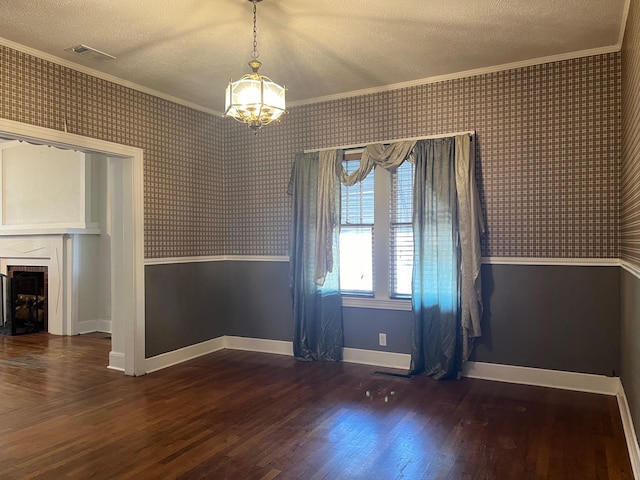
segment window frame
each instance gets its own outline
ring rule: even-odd
[[[375,167],[372,171],[374,178],[374,216],[373,239],[373,295],[345,291],[341,291],[343,303],[345,307],[382,309],[411,311],[411,297],[391,297],[390,292],[390,278],[389,271],[391,267],[390,236],[390,208],[391,180],[389,171],[381,167]],[[345,150],[345,160],[349,154],[362,153],[363,149]]]
[[[413,265],[413,222],[412,215],[409,215],[408,221],[394,221],[391,211],[391,206],[394,202],[394,198],[392,198],[393,185],[392,178],[396,174],[396,189],[398,193],[402,190],[399,186],[401,183],[398,178],[398,169],[404,166],[408,165],[411,172],[410,180],[411,182],[411,200],[413,200],[413,176],[415,172],[415,166],[405,160],[400,166],[392,172],[386,172],[390,175],[388,184],[390,188],[389,199],[389,221],[388,225],[389,235],[389,283],[389,294],[392,299],[411,299],[411,293],[400,293],[392,291],[392,285],[395,279],[396,285],[398,277],[397,272],[398,266],[396,263],[397,259],[396,255],[396,251],[392,251],[393,237],[392,230],[402,228],[409,228],[411,232],[411,260],[410,264]],[[396,200],[396,206],[400,203]],[[409,207],[412,212],[412,205]],[[393,278],[390,273],[394,273]],[[396,268],[396,272],[392,271]],[[397,250],[402,250],[402,247]]]
[[[371,249],[372,259],[374,254],[375,218],[372,219],[372,223],[342,223],[344,211],[341,211],[340,218],[340,234],[342,234],[342,228],[370,230],[371,234]],[[372,261],[371,268],[371,272],[372,290],[344,289],[341,281],[340,290],[343,296],[349,296],[373,298],[375,293],[374,284],[375,280],[375,266]],[[354,149],[349,151],[345,151],[343,157],[343,168],[349,173],[350,168],[345,168],[345,162],[353,162],[359,166],[363,150],[365,149]],[[352,186],[348,187],[344,185],[340,184],[341,191],[350,188],[362,188],[362,181]],[[374,198],[375,203],[375,185],[373,185]],[[345,199],[341,196],[341,204],[343,204]],[[362,204],[362,197],[357,197]],[[340,237],[339,244],[342,245],[342,240]],[[342,265],[342,257],[339,264]],[[376,207],[374,203],[374,213]]]

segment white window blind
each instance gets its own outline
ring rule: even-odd
[[[374,220],[374,170],[363,181],[349,187],[342,185],[341,198],[340,263],[340,287],[342,292],[373,295],[373,264]],[[343,164],[346,171],[350,174],[360,166],[360,154],[346,155]]]
[[[390,174],[390,239],[389,243],[390,249],[389,256],[390,262],[389,275],[390,297],[406,297],[411,295],[411,285],[413,261],[413,239],[412,216],[413,188],[414,166],[411,162],[406,161]]]

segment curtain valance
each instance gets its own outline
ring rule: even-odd
[[[416,143],[415,139],[414,141],[403,141],[387,145],[381,144],[372,144],[365,147],[360,162],[360,167],[349,175],[340,164],[340,180],[346,186],[351,186],[362,181],[370,172],[374,166],[379,166],[388,170],[396,168],[400,165],[407,159],[411,160],[410,155]]]

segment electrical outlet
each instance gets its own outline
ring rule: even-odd
[[[386,333],[379,333],[379,345],[382,346],[387,346],[387,340]]]

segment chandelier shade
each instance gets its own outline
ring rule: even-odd
[[[253,4],[253,19],[254,23],[253,36],[254,37],[252,59],[249,64],[253,72],[245,75],[235,82],[231,80],[226,88],[225,97],[225,115],[233,118],[240,122],[245,123],[256,133],[262,127],[280,119],[286,111],[285,104],[285,88],[274,82],[269,78],[260,74],[258,70],[262,63],[258,61],[257,38],[256,3],[263,0],[250,0]]]
[[[261,75],[256,72],[245,75],[235,82],[230,82],[226,89],[225,98],[225,114],[243,123],[247,123],[250,128],[257,129],[279,119],[285,112],[285,88],[272,81],[267,77]]]

